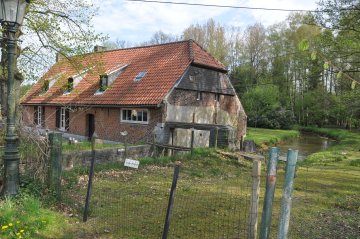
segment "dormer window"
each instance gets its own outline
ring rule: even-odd
[[[145,76],[147,72],[146,71],[142,71],[138,73],[134,80],[135,81],[139,81]]]
[[[49,83],[50,85],[49,80],[45,80],[43,83],[42,88],[42,92],[44,92],[44,93],[48,91],[49,89]]]
[[[66,86],[65,85],[65,90],[64,94],[68,94],[73,90],[74,86],[74,79],[71,77],[72,78],[68,78]]]
[[[99,90],[100,92],[104,92],[108,87],[108,75],[101,75],[100,78],[100,82],[99,80],[100,85]]]
[[[124,65],[118,65],[117,67],[107,71],[101,74],[99,78],[99,87],[96,91],[94,95],[101,95],[112,85],[114,81],[120,77],[121,73],[125,70],[128,65],[128,64]]]
[[[41,87],[41,91],[39,95],[41,96],[47,93],[52,86],[59,80],[63,73],[60,73],[56,75],[49,79],[45,79],[42,84]]]

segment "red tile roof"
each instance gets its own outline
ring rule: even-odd
[[[183,74],[190,64],[196,64],[216,69],[222,71],[226,71],[225,67],[193,41],[185,41],[156,45],[115,50],[98,53],[93,53],[82,56],[72,58],[71,61],[63,60],[57,63],[32,87],[28,93],[22,100],[22,104],[46,104],[97,105],[156,105],[160,103],[176,82]],[[124,70],[108,88],[101,94],[94,94],[99,88],[99,75],[113,71],[123,66],[127,66]],[[77,75],[87,69],[88,70],[81,81],[74,88],[69,94],[63,95],[68,78]],[[45,80],[51,80],[56,79],[47,92],[43,93],[42,87]],[[134,81],[135,76],[142,71],[146,71],[145,77],[138,82]],[[60,73],[60,77],[56,78]]]

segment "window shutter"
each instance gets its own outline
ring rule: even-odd
[[[57,107],[56,110],[56,128],[60,128],[60,107]]]
[[[69,109],[65,109],[65,130],[69,130]]]
[[[42,106],[41,122],[41,126],[44,127],[45,127],[45,106]]]
[[[36,125],[38,124],[38,107],[36,106],[34,106],[34,122],[33,120],[35,126]]]

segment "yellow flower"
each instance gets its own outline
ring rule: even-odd
[[[3,230],[8,228],[8,226],[6,225],[4,226],[2,226],[2,228]]]
[[[21,234],[19,232],[15,234],[18,236]]]
[[[23,228],[21,231],[20,229],[20,233],[23,233],[24,232]]]
[[[21,222],[19,221],[15,222],[18,224]]]
[[[12,225],[13,227],[13,223],[12,223],[7,224],[11,227]]]

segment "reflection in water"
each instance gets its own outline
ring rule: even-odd
[[[331,139],[319,136],[315,134],[307,133],[301,133],[300,137],[294,138],[287,141],[282,144],[278,144],[277,146],[280,150],[280,160],[286,160],[286,157],[288,149],[295,149],[299,151],[298,156],[298,160],[301,161],[305,159],[310,154],[324,150],[333,145],[337,142],[336,141]]]

